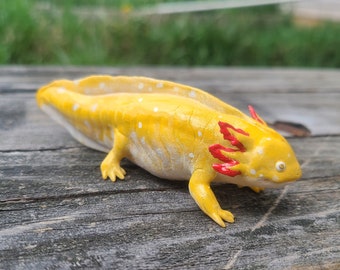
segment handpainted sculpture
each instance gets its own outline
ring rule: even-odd
[[[267,188],[280,187],[301,177],[300,166],[290,145],[282,136],[272,129],[258,116],[253,107],[249,106],[250,117],[204,91],[184,85],[142,77],[108,76],[91,76],[78,81],[59,80],[41,88],[36,95],[39,107],[51,117],[66,128],[74,138],[88,147],[109,153],[101,164],[102,177],[114,181],[118,178],[123,179],[126,173],[120,165],[121,159],[126,158],[159,178],[179,180],[189,180],[189,192],[200,208],[205,213],[221,226],[225,228],[225,222],[235,222],[232,213],[221,208],[210,186],[211,182],[234,183],[241,187],[247,186],[257,192]]]

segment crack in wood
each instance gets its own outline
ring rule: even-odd
[[[4,150],[0,150],[0,153],[24,153],[29,152],[27,153],[42,152],[49,152],[58,151],[74,149],[80,149],[85,148],[83,149],[87,148],[82,146],[76,147],[64,147],[60,146],[60,147],[49,148],[37,149],[16,149]]]
[[[288,186],[285,186],[280,194],[274,202],[273,204],[262,217],[255,225],[250,231],[246,237],[244,238],[249,239],[254,232],[255,231],[263,226],[266,222],[271,214],[277,207],[287,193],[288,189]],[[224,270],[231,269],[235,264],[236,263],[239,256],[242,253],[244,246],[243,244],[240,248],[223,268]]]
[[[0,204],[23,204],[40,202],[49,201],[55,201],[69,199],[74,199],[90,197],[107,196],[115,195],[120,194],[131,194],[149,192],[161,192],[177,190],[181,190],[181,187],[170,187],[168,188],[148,188],[140,189],[118,190],[103,191],[95,192],[90,192],[74,194],[69,194],[54,196],[31,197],[19,197],[4,199],[0,200]]]
[[[0,86],[0,95],[6,95],[21,94],[34,93],[38,90],[34,88],[23,89],[25,88],[9,88],[8,86],[5,88],[1,88]]]

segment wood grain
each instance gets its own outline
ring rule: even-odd
[[[0,269],[76,269],[81,268],[130,269],[340,269],[340,131],[340,72],[336,70],[311,70],[196,68],[118,68],[34,67],[13,66],[0,68]],[[237,220],[225,229],[220,228],[201,212],[189,195],[186,182],[166,181],[153,176],[127,161],[122,162],[128,173],[126,180],[114,183],[101,180],[99,166],[105,154],[88,149],[74,141],[64,130],[39,111],[35,104],[34,95],[37,88],[53,79],[66,78],[74,79],[91,74],[117,74],[150,76],[189,84],[206,90],[244,110],[250,102],[255,106],[263,118],[269,121],[293,121],[306,125],[312,132],[312,136],[307,138],[288,138],[303,166],[303,179],[282,189],[270,190],[257,194],[246,188],[240,189],[232,185],[213,186],[221,206],[235,213]]]

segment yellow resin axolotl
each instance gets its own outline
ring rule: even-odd
[[[206,92],[192,87],[171,82],[142,77],[114,76],[116,77],[97,75],[78,80],[57,80],[39,89],[37,93],[37,102],[40,108],[52,118],[65,127],[75,139],[88,147],[109,153],[101,164],[101,172],[104,179],[110,178],[114,182],[117,177],[123,180],[126,172],[120,165],[121,159],[126,158],[157,177],[176,180],[189,180],[189,191],[201,210],[221,226],[225,228],[225,222],[235,222],[232,213],[221,208],[211,188],[211,182],[233,183],[241,187],[247,186],[258,192],[266,188],[280,187],[301,177],[301,169],[294,153],[288,142],[278,133],[266,125],[263,119],[258,116],[253,107],[249,105],[250,117]]]

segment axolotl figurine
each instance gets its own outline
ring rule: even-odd
[[[74,81],[64,80],[55,81],[39,89],[37,93],[37,102],[40,108],[60,124],[64,126],[75,139],[88,147],[108,153],[101,165],[101,172],[104,179],[110,178],[114,182],[117,177],[123,180],[126,172],[120,165],[121,159],[126,158],[159,178],[179,180],[189,180],[190,194],[203,212],[224,228],[226,222],[235,222],[232,213],[221,208],[210,186],[212,182],[232,183],[242,187],[247,186],[257,192],[267,188],[281,187],[301,177],[300,165],[289,143],[278,133],[266,125],[264,121],[255,111],[253,107],[249,105],[250,117],[219,99],[201,90],[181,84],[141,77],[118,76],[114,77],[97,75]]]

